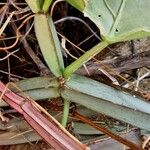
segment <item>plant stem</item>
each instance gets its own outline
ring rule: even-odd
[[[62,122],[61,123],[63,127],[66,127],[68,119],[69,112],[70,102],[71,101],[65,100],[64,100],[64,106],[63,111]]]
[[[63,76],[64,74],[64,78],[69,78],[79,67],[92,58],[106,47],[108,46],[108,42],[106,41],[102,41],[102,42],[98,44],[92,48],[83,55],[78,59],[71,64],[67,67],[66,68],[64,71]]]

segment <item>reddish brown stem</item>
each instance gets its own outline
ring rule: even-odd
[[[16,94],[9,90],[10,89],[4,90],[6,89],[2,82],[0,82],[0,92],[5,95],[3,95],[3,100],[7,103],[13,108],[15,109],[24,116],[25,120],[29,123],[32,128],[34,128],[37,133],[49,144],[56,149],[63,150],[85,150],[89,148],[87,147],[81,143],[67,131],[51,116],[46,116],[46,114],[42,115],[41,111],[35,106],[32,101],[26,98],[20,96]]]
[[[133,150],[145,150],[143,149],[140,147],[139,147],[135,144],[121,137],[120,136],[113,133],[107,129],[94,123],[89,119],[76,112],[73,113],[74,117],[75,117],[85,123],[91,126],[107,135],[121,143],[127,146]]]

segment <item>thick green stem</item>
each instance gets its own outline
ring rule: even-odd
[[[62,123],[61,121],[62,126],[66,127],[68,119],[69,113],[70,101],[66,100],[64,100],[64,108],[63,112]]]
[[[92,58],[106,47],[108,46],[108,42],[106,41],[102,41],[102,42],[95,46],[91,49],[88,51],[78,59],[71,64],[65,69],[63,74],[65,78],[69,78],[79,67]]]
[[[50,4],[51,6],[52,0],[44,0],[44,3],[42,9],[44,12],[47,12],[49,8]]]

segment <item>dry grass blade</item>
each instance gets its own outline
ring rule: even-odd
[[[33,15],[30,16],[23,21],[21,25],[17,28],[16,33],[16,38],[15,42],[11,45],[6,47],[0,47],[0,50],[7,50],[12,48],[17,44],[19,39],[19,35],[18,31],[23,27],[25,23],[33,17],[35,16]]]
[[[0,36],[1,36],[3,32],[9,23],[14,14],[14,12],[12,12],[3,25],[0,29]]]

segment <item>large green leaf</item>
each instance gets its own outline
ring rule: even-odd
[[[95,46],[91,49],[88,51],[78,59],[68,66],[67,67],[64,72],[64,76],[65,78],[69,78],[71,74],[75,71],[82,65],[104,49],[107,46],[112,43],[139,38],[144,38],[142,37],[150,36],[150,15],[149,11],[150,7],[150,1],[148,0],[89,0],[87,1],[85,0],[85,7],[83,11],[81,10],[83,12],[85,16],[90,18],[97,26],[100,30],[101,35],[103,39],[101,43]],[[79,9],[79,7],[83,6],[81,3],[80,6],[74,5],[75,2],[76,4],[76,0],[70,0],[69,3],[75,7]]]
[[[149,11],[150,7],[150,1],[148,0],[89,0],[84,10],[84,14],[85,16],[90,18],[97,26],[99,28],[104,39],[111,43],[120,41],[129,40],[137,38],[141,38],[146,36],[150,36],[150,15]]]
[[[111,102],[115,104],[116,104],[130,108],[134,110],[138,110],[143,112],[146,113],[150,114],[150,103],[147,102],[143,100],[133,96],[128,93],[122,91],[106,85],[91,79],[79,75],[75,75],[75,74],[71,76],[71,77],[65,84],[68,88],[73,89],[82,93],[87,94],[94,97],[103,99],[103,100]],[[92,99],[91,102],[92,104]]]
[[[71,89],[66,87],[61,92],[62,97],[66,99],[68,99],[74,102],[84,106],[88,108],[97,112],[104,113],[104,114],[112,117],[117,119],[128,123],[136,126],[140,128],[145,129],[149,131],[150,131],[150,115],[146,113],[136,110],[135,110],[125,107],[103,100],[102,99],[91,96],[87,95],[89,94],[84,94]],[[89,84],[88,86],[90,86]]]

